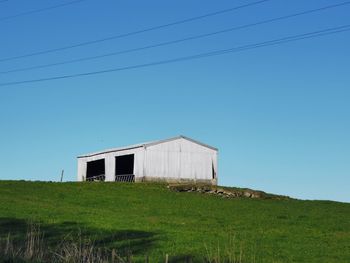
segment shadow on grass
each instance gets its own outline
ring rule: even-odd
[[[10,234],[15,242],[23,242],[25,239],[31,224],[34,224],[40,227],[40,232],[44,234],[44,239],[48,246],[56,246],[66,240],[81,238],[91,241],[95,247],[107,248],[112,249],[116,249],[121,255],[131,253],[134,255],[146,255],[155,246],[155,242],[160,239],[158,233],[134,230],[125,230],[109,231],[90,227],[72,222],[65,222],[57,224],[49,224],[38,222],[29,222],[23,219],[7,218],[0,218],[0,238],[5,238]]]
[[[199,260],[201,259],[196,258],[192,255],[176,255],[178,256],[173,256],[169,258],[169,263],[196,263],[203,262],[203,259]]]

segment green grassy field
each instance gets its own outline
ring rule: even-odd
[[[19,239],[24,237],[27,227],[27,221],[40,222],[42,231],[50,242],[57,242],[68,234],[82,233],[92,238],[97,245],[117,248],[122,253],[127,249],[132,251],[136,261],[144,262],[145,255],[149,255],[151,262],[162,262],[167,253],[171,262],[184,262],[186,258],[191,258],[193,262],[201,262],[206,258],[220,254],[221,259],[231,253],[242,254],[243,262],[350,262],[350,204],[327,201],[280,200],[229,199],[198,193],[180,193],[171,191],[161,184],[80,183],[54,183],[11,181],[0,181],[0,234],[3,238],[9,233]]]

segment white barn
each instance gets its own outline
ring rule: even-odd
[[[178,136],[178,137],[112,149],[82,155],[78,157],[78,168],[77,181],[121,181],[134,182],[153,181],[206,183],[216,185],[218,181],[217,163],[218,149],[184,136]]]

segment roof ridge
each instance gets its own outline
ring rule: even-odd
[[[81,158],[94,156],[96,155],[125,150],[136,149],[136,148],[147,147],[167,142],[179,139],[184,139],[192,142],[205,147],[218,151],[218,149],[209,145],[203,143],[183,135],[177,135],[179,136],[169,138],[167,139],[158,140],[147,142],[126,146],[114,148],[112,148],[100,151],[90,153],[81,155],[76,158]]]

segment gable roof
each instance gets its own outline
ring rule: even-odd
[[[198,141],[182,135],[166,139],[154,141],[146,142],[127,146],[109,149],[101,151],[91,153],[78,156],[77,158],[80,158],[89,157],[101,154],[126,150],[134,149],[136,148],[147,147],[163,143],[180,139],[184,139],[213,150],[218,151],[218,149]]]

